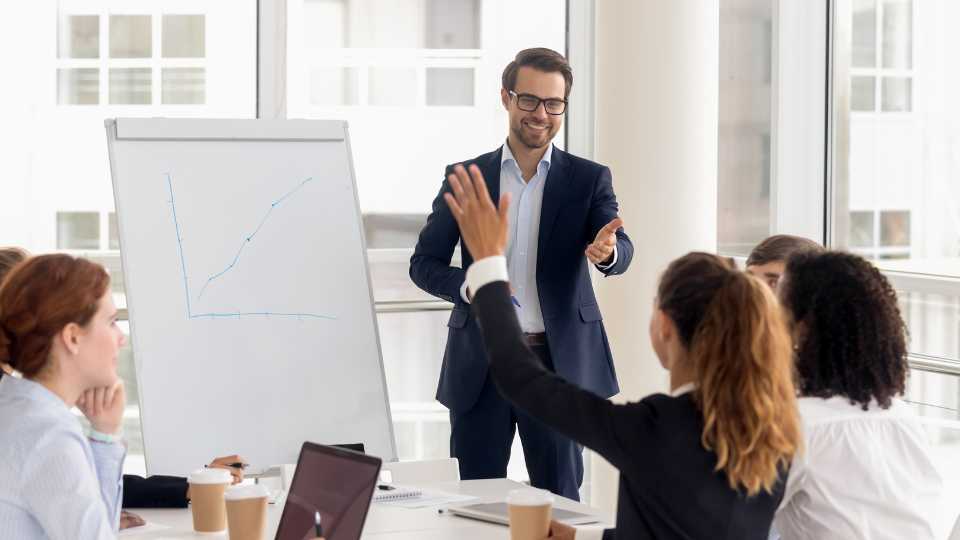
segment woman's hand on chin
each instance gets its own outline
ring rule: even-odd
[[[124,383],[118,379],[114,384],[108,387],[100,387],[86,390],[79,398],[76,405],[89,421],[93,429],[101,433],[112,435],[119,432],[122,422],[126,399]]]

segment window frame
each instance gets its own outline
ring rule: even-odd
[[[827,238],[826,246],[830,248],[849,245],[849,203],[847,194],[849,190],[850,126],[851,117],[866,114],[885,116],[913,116],[916,109],[915,98],[911,98],[911,110],[907,112],[882,112],[880,91],[876,92],[875,112],[850,111],[850,78],[865,69],[876,71],[878,89],[882,75],[903,70],[884,70],[879,65],[882,56],[881,29],[883,0],[876,0],[877,64],[872,68],[850,68],[850,46],[852,29],[851,0],[827,0],[829,15],[828,20],[827,121],[827,159],[824,182],[829,201],[824,207]],[[939,275],[931,273],[898,271],[881,269],[882,273],[889,279],[895,290],[907,293],[931,294],[960,297],[960,276]],[[960,376],[960,358],[948,358],[908,351],[908,359],[912,369]],[[916,96],[917,77],[915,73],[918,46],[914,43],[911,48],[911,66],[912,94]],[[878,208],[874,210],[875,235],[874,246],[880,246],[879,213],[885,209]],[[912,1],[912,40],[916,36],[918,1]],[[884,253],[884,248],[865,248],[875,253]]]
[[[911,68],[907,70],[882,69],[882,0],[876,0],[876,67],[852,69],[849,45],[852,28],[852,0],[831,0],[799,6],[790,0],[773,0],[771,134],[770,234],[795,234],[818,240],[829,248],[849,245],[849,193],[850,116],[870,114],[885,118],[914,116],[916,108],[918,48],[915,41],[911,48]],[[960,276],[881,269],[896,290],[906,293],[931,294],[960,297]],[[879,87],[883,75],[907,73],[913,82],[911,110],[907,112],[883,112]],[[850,77],[872,69],[877,87],[875,112],[850,111]],[[960,358],[947,358],[911,351],[909,357],[911,368],[960,376]],[[895,255],[910,251],[910,247],[881,247],[879,219],[881,211],[902,209],[873,208],[874,246],[851,250],[873,255]],[[912,37],[916,39],[918,2],[914,0],[912,7]],[[811,81],[802,93],[797,91],[797,72]],[[797,143],[805,138],[822,137],[821,144],[808,146]],[[796,56],[797,43],[807,48],[806,56]],[[821,181],[813,182],[810,170],[821,171],[815,176]],[[577,140],[577,132],[571,132],[571,141]],[[819,93],[811,90],[815,85],[822,89]],[[810,47],[813,42],[821,43],[822,47]]]

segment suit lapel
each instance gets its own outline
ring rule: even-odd
[[[538,236],[538,259],[537,264],[538,272],[542,267],[542,258],[556,219],[563,204],[566,200],[569,187],[568,162],[563,152],[554,147],[548,176],[544,188]]]
[[[478,162],[477,165],[481,170],[491,198],[495,206],[499,206],[500,188],[500,180],[502,153],[502,148],[490,154],[490,158],[483,163]]]
[[[491,153],[477,158],[472,163],[477,165],[482,173],[491,198],[496,207],[499,205],[500,188],[500,177],[502,148]],[[468,267],[473,262],[473,258],[466,246],[461,239],[461,255],[464,268]],[[468,162],[463,164],[467,166],[471,163]]]

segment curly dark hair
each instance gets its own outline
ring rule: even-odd
[[[892,398],[904,393],[908,368],[907,357],[907,329],[898,306],[896,293],[886,277],[873,265],[861,257],[845,252],[817,252],[805,251],[790,257],[786,267],[786,280],[780,293],[782,302],[791,314],[794,324],[799,326],[796,348],[797,385],[801,395],[825,398],[842,395],[867,410],[872,398],[884,409],[890,407]]]

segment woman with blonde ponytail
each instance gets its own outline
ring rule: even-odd
[[[603,531],[603,538],[640,539],[766,539],[777,507],[782,499],[788,466],[799,449],[801,438],[794,386],[789,331],[774,297],[763,282],[737,271],[730,260],[703,253],[692,253],[672,262],[661,278],[649,337],[662,365],[670,372],[671,395],[655,394],[633,403],[615,404],[571,384],[543,367],[525,344],[511,299],[504,254],[508,198],[502,198],[498,209],[493,205],[479,171],[459,171],[449,178],[453,193],[446,200],[475,261],[465,276],[490,360],[490,372],[502,394],[532,417],[560,433],[596,451],[621,471],[616,530]],[[576,530],[554,522],[550,538],[600,538],[600,531]]]
[[[702,445],[717,455],[717,469],[725,472],[730,487],[754,495],[760,492],[773,493],[781,474],[789,465],[789,458],[797,450],[800,434],[790,354],[790,339],[785,322],[774,296],[762,282],[736,270],[732,262],[705,253],[692,253],[671,263],[663,276],[658,291],[658,308],[653,320],[664,340],[675,334],[677,349],[687,349],[657,355],[662,359],[678,359],[692,370],[692,396],[704,419]],[[688,375],[684,366],[665,365],[674,374]],[[655,347],[661,338],[653,335]]]

